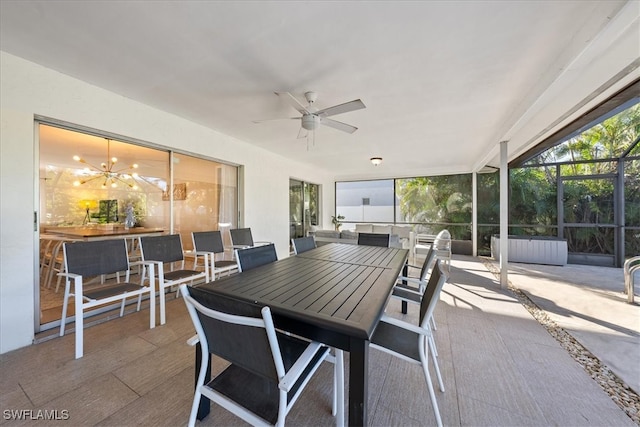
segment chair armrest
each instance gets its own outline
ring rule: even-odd
[[[391,298],[396,299],[408,303],[419,305],[421,304],[423,293],[418,290],[408,287],[409,286],[396,285],[393,289],[391,296]]]
[[[421,266],[419,266],[408,264],[406,266],[411,268],[420,269],[423,267]]]
[[[380,320],[392,325],[399,327],[412,332],[416,333],[420,335],[429,336],[431,335],[431,331],[410,323],[391,317],[385,314],[384,313]]]
[[[187,340],[187,344],[190,346],[194,346],[198,344],[199,343],[199,339],[198,335],[194,335]]]
[[[414,245],[414,249],[415,248],[427,249],[432,247],[433,243],[417,243]]]
[[[320,343],[315,341],[310,343],[303,353],[285,375],[279,382],[279,389],[289,392],[296,383],[301,375],[305,372],[310,362],[323,345]],[[325,357],[330,348],[325,347]],[[324,356],[321,360],[324,360]]]
[[[397,282],[402,280],[405,281],[412,283],[416,283],[416,284],[424,286],[425,285],[424,282],[417,278],[404,276],[398,276]]]
[[[71,279],[74,279],[82,276],[77,274],[64,272],[60,272],[56,274],[58,275],[57,276],[67,277]]]
[[[145,265],[158,264],[162,263],[159,261],[155,261],[148,260],[144,261],[138,261],[130,262],[129,265],[130,266]]]
[[[234,249],[241,249],[248,248],[251,246],[247,245],[232,245],[230,246]]]
[[[215,253],[210,251],[193,251],[192,253],[196,255],[215,255]]]
[[[423,293],[418,290],[413,289],[405,286],[398,286],[398,288],[405,292],[412,294],[421,299],[423,295]],[[394,297],[402,299],[406,299],[402,297],[400,297],[402,296],[393,295]],[[415,302],[416,301],[412,301],[408,300],[410,302]]]

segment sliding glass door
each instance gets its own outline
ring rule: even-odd
[[[306,236],[313,226],[317,226],[319,217],[319,185],[309,183],[294,179],[290,179],[290,238],[296,238]]]
[[[179,233],[182,238],[184,249],[188,250],[192,249],[192,243],[191,232],[196,231],[204,231],[221,230],[226,245],[230,247],[229,235],[228,231],[235,222],[237,215],[237,168],[232,166],[182,154],[173,154],[173,180],[174,184],[173,195],[174,233]]]
[[[60,234],[70,229],[111,229],[137,227],[162,230],[166,233],[180,233],[185,251],[192,248],[191,231],[221,230],[228,245],[228,229],[237,226],[238,198],[237,167],[211,160],[178,153],[165,149],[154,148],[93,133],[39,123],[39,207],[40,237],[38,281],[39,290],[36,294],[35,309],[39,316],[35,323],[36,332],[57,326],[61,317],[64,283],[58,285],[57,272],[61,269],[62,255]]]

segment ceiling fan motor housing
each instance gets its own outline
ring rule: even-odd
[[[309,92],[305,92],[305,98],[309,104],[313,104],[317,99],[318,95],[317,93],[312,91],[307,91]]]
[[[314,130],[320,125],[321,119],[320,117],[314,114],[307,114],[302,116],[301,120],[301,124],[304,129],[309,130]]]

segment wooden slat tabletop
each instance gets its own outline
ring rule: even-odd
[[[330,244],[283,260],[200,286],[199,289],[213,293],[270,306],[274,315],[284,316],[333,332],[368,340],[371,336],[388,300],[392,288],[407,258],[408,251],[403,249],[337,244]]]
[[[304,252],[296,256],[317,259],[322,259],[330,261],[337,261],[345,263],[349,263],[394,268],[399,259],[404,257],[405,250],[399,249],[395,250],[388,250],[394,248],[388,248],[372,246],[362,246],[350,244],[345,244],[331,243],[319,247],[311,251]]]

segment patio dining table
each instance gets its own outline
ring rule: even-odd
[[[161,228],[133,227],[132,228],[118,227],[107,228],[97,227],[51,227],[46,229],[46,234],[59,236],[67,239],[88,241],[124,238],[133,238],[158,235],[166,231]]]
[[[202,285],[197,288],[214,295],[222,295],[270,307],[276,327],[326,344],[350,352],[350,358],[348,403],[349,425],[367,425],[368,361],[369,341],[373,334],[388,301],[397,278],[406,263],[409,251],[405,249],[331,243],[303,253],[232,276]],[[200,407],[199,419],[204,418],[208,413],[208,402]]]

